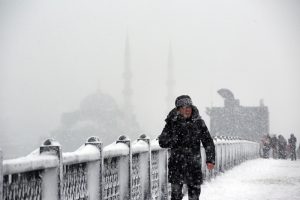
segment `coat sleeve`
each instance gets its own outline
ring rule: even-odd
[[[215,146],[212,138],[204,121],[202,119],[200,124],[202,132],[201,135],[201,141],[205,149],[206,157],[206,163],[210,163],[215,164]]]
[[[159,136],[158,139],[160,147],[165,148],[172,148],[176,146],[178,142],[178,138],[177,134],[175,134],[174,128],[172,122],[167,122],[162,132]]]

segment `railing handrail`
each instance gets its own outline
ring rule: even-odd
[[[52,155],[29,155],[31,156],[22,157],[14,159],[4,160],[3,161],[3,175],[7,175],[12,174],[21,173],[25,172],[30,171],[40,170],[50,168],[54,168],[58,166],[58,159],[56,156]]]
[[[50,155],[42,154],[44,155],[28,155],[28,156],[11,159],[3,160],[3,172],[5,175],[15,173],[20,173],[28,171],[43,169],[57,167],[57,157]],[[100,159],[100,155],[99,150],[95,147],[91,145],[87,145],[81,147],[73,152],[63,152],[63,164],[75,164],[79,163],[95,161]],[[122,143],[118,143],[114,142],[104,148],[104,158],[111,157],[125,156],[128,155],[128,146]],[[148,152],[147,145],[144,141],[136,141],[136,143],[133,143],[132,152],[133,154],[143,152]],[[216,145],[221,144],[245,143],[252,144],[259,144],[256,142],[246,140],[230,141],[216,139],[218,140],[214,139],[214,142]],[[151,141],[151,150],[153,151],[163,149],[159,146],[157,138]],[[25,166],[23,167],[19,166]]]
[[[109,145],[105,146],[103,150],[103,154],[104,158],[115,157],[121,156],[125,156],[128,155],[129,151],[129,147],[126,144],[122,143],[118,143],[114,142]]]
[[[62,154],[63,156],[63,164],[66,165],[76,164],[80,163],[89,162],[100,160],[100,153],[98,149],[95,146],[91,145],[86,145],[73,152],[66,152]]]
[[[157,151],[162,149],[159,145],[159,143],[157,139],[152,140],[150,142],[152,152],[153,151]]]
[[[142,153],[144,152],[148,152],[149,148],[147,143],[145,141],[141,140],[135,140],[134,142],[133,140],[132,147],[132,154]]]

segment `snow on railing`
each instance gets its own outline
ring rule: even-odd
[[[59,143],[51,139],[46,140],[39,148],[28,156],[9,160],[3,160],[2,152],[0,149],[0,200],[28,199],[47,200],[71,200],[75,199],[104,200],[113,200],[118,199],[131,200],[170,199],[170,184],[168,184],[168,159],[169,153],[168,149],[163,149],[159,147],[157,140],[151,140],[145,135],[141,135],[138,139],[132,142],[126,136],[122,136],[115,142],[103,148],[103,146],[98,137],[90,137],[87,142],[74,152],[63,153]],[[246,160],[259,157],[259,145],[258,143],[231,137],[218,137],[214,138],[216,150],[216,159],[215,168],[210,171],[206,169],[205,154],[205,150],[201,145],[203,178],[207,180],[237,165]]]

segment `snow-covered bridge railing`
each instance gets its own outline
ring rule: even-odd
[[[140,138],[132,143],[125,137],[120,137],[117,142],[107,146],[104,149],[104,192],[103,199],[107,200],[116,199],[130,199],[134,200],[155,199],[166,199],[165,196],[168,195],[167,190],[167,150],[159,148],[157,140],[152,141],[143,134]]]
[[[205,159],[202,159],[202,169],[205,179],[208,179],[217,174],[238,165],[246,160],[254,159],[259,157],[259,147],[260,149],[259,143],[246,140],[243,140],[232,137],[216,136],[214,140],[216,151],[216,159],[215,168],[209,172],[205,166]],[[205,158],[205,152],[202,146],[201,151],[202,158]]]
[[[46,140],[41,147],[26,157],[2,161],[2,153],[0,150],[0,200],[63,200],[118,200],[116,199],[133,200],[168,199],[170,195],[170,189],[167,178],[167,169],[168,151],[159,147],[157,140],[151,140],[143,134],[140,138],[132,142],[123,135],[114,143],[103,148],[102,144],[97,137],[92,137],[76,151],[72,152],[63,153],[60,144],[53,140]],[[224,171],[248,159],[258,158],[259,154],[259,144],[254,142],[225,137],[217,137],[214,139],[216,146],[216,166],[214,170],[208,171],[205,165],[205,156],[203,147],[201,146],[203,177],[207,180],[219,173]]]
[[[99,190],[102,171],[101,170],[101,142],[89,141],[83,146],[74,152],[68,153],[62,153],[61,147],[57,142],[50,140],[46,140],[40,148],[29,155],[21,158],[9,160],[4,160],[3,165],[3,186],[1,188],[4,194],[0,197],[6,200],[17,200],[28,199],[39,200],[44,199],[48,200],[61,199],[88,199],[89,194]]]

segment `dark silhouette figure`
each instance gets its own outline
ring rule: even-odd
[[[263,137],[262,142],[263,148],[262,146],[263,150],[263,158],[269,158],[269,153],[271,145],[270,147],[270,145],[271,139],[269,135],[267,135]]]
[[[286,159],[287,157],[287,142],[285,138],[281,135],[279,135],[278,138],[278,158],[281,159]]]
[[[299,160],[300,158],[300,143],[296,153]]]
[[[272,157],[275,159],[279,158],[278,157],[278,140],[276,136],[277,135],[275,135],[271,137],[270,142],[270,146],[272,150]]]
[[[288,141],[290,148],[291,161],[292,160],[296,160],[296,144],[297,140],[295,136],[293,135],[295,134],[291,134],[291,135]]]

